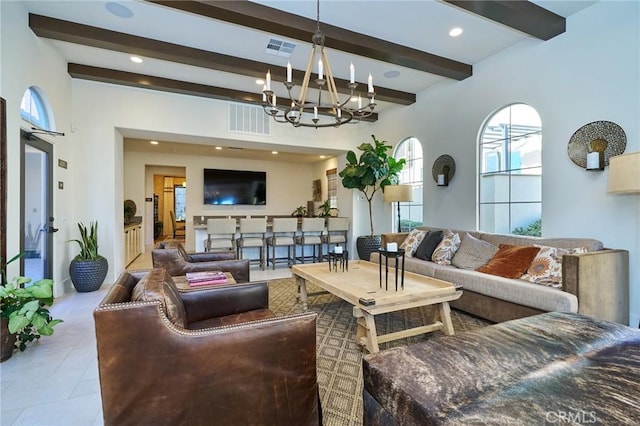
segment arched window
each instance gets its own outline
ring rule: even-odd
[[[542,128],[540,116],[535,109],[525,104],[511,104],[491,115],[485,122],[480,135],[479,144],[479,225],[481,231],[497,233],[532,235],[541,235],[541,186],[542,170],[541,166]]]
[[[423,224],[423,151],[420,141],[414,137],[408,137],[400,142],[395,148],[393,156],[397,159],[405,159],[406,163],[399,176],[400,184],[407,184],[413,186],[413,202],[400,202],[401,230],[405,232]],[[397,229],[397,216],[393,214],[393,229]]]
[[[42,90],[34,86],[30,86],[25,92],[21,101],[20,110],[22,118],[38,128],[46,130],[55,131],[55,121],[46,96]]]

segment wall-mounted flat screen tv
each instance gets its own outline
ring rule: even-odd
[[[204,205],[266,205],[266,172],[262,171],[247,171],[215,169],[204,169]]]

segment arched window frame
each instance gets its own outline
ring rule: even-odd
[[[542,190],[542,125],[540,117],[535,108],[523,103],[513,103],[500,108],[489,116],[482,125],[478,140],[479,153],[478,204],[478,230],[485,232],[541,236]]]
[[[20,108],[20,113],[22,118],[37,128],[50,131],[55,131],[55,122],[52,110],[45,94],[43,90],[35,86],[30,86],[25,92],[21,101]]]
[[[413,186],[413,202],[400,202],[401,222],[401,231],[406,232],[418,226],[423,225],[423,181],[424,177],[423,154],[422,146],[420,142],[417,138],[410,136],[400,141],[396,146],[393,152],[393,157],[399,160],[404,158],[406,163],[399,176],[399,183]],[[393,215],[392,229],[398,229],[396,215]]]

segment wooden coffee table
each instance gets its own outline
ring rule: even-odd
[[[310,282],[353,305],[353,314],[357,319],[358,327],[355,341],[372,353],[379,352],[379,344],[420,334],[441,330],[447,335],[454,335],[450,312],[449,301],[458,299],[462,294],[452,283],[405,271],[405,287],[397,291],[393,289],[386,290],[380,287],[378,264],[365,261],[349,262],[349,271],[342,272],[330,271],[327,263],[294,265],[291,269],[298,286],[298,297],[306,311],[307,307],[307,292],[306,283]],[[430,305],[438,305],[432,323],[384,335],[377,335],[374,319],[376,315]],[[366,307],[358,301],[362,298],[375,299],[375,304]]]

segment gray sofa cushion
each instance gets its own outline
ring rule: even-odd
[[[546,311],[578,312],[578,300],[575,295],[552,288],[516,279],[512,279],[456,268],[452,266],[440,266],[435,271],[435,277],[462,286],[463,290],[468,290],[488,296]]]
[[[514,235],[493,234],[489,233],[482,233],[479,238],[497,246],[501,244],[520,245],[531,246],[536,244],[562,248],[565,249],[570,249],[580,247],[586,247],[589,252],[594,251],[602,250],[603,246],[602,242],[598,240],[585,238],[543,238],[526,236]]]
[[[468,233],[461,234],[461,244],[451,262],[452,265],[462,269],[474,270],[486,264],[495,254],[498,250],[498,247],[486,241],[475,238]]]

